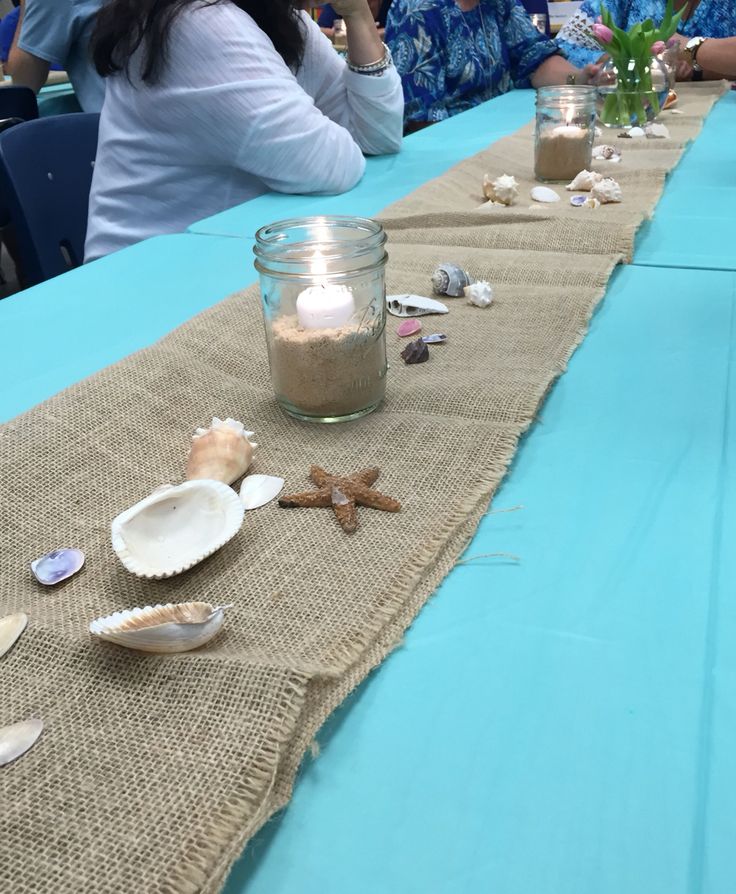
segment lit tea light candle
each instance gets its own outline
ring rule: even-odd
[[[329,284],[327,277],[327,267],[322,253],[317,249],[310,264],[312,273],[315,277],[317,284],[307,288],[298,295],[296,303],[297,316],[300,327],[307,329],[339,328],[349,321],[355,310],[354,298],[350,289],[341,285]]]
[[[575,116],[575,109],[568,107],[565,111],[565,124],[558,125],[541,134],[537,144],[535,171],[537,179],[552,181],[573,179],[581,170],[590,167],[592,146],[591,133],[589,129],[572,123]]]

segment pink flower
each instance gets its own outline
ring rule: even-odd
[[[655,42],[651,47],[651,51],[652,55],[656,56],[663,52],[666,48],[666,44],[661,40]]]
[[[613,40],[613,31],[605,25],[596,23],[592,27],[592,32],[595,38],[597,38],[601,43],[608,44]]]

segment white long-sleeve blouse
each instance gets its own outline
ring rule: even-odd
[[[296,75],[288,68],[270,40],[249,15],[228,1],[210,6],[189,5],[175,20],[170,33],[166,67],[160,80],[151,86],[142,84],[137,76],[139,57],[133,56],[130,79],[124,72],[108,78],[91,191],[85,257],[89,261],[153,235],[184,231],[193,222],[248,200],[268,190],[305,194],[336,194],[352,188],[362,177],[365,165],[363,154],[394,154],[401,146],[403,99],[400,79],[393,66],[378,77],[351,72],[309,16],[302,14],[307,38],[303,63]]]

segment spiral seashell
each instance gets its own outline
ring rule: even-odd
[[[484,174],[483,191],[485,197],[490,201],[495,203],[509,206],[513,204],[518,195],[518,183],[515,177],[504,174],[492,180],[488,174]]]
[[[465,287],[472,284],[473,280],[468,273],[458,266],[450,263],[445,263],[439,265],[433,273],[431,279],[433,289],[435,293],[455,297],[462,296]]]
[[[230,418],[224,420],[214,417],[210,428],[198,428],[194,435],[187,465],[186,476],[188,480],[199,479],[208,479],[230,484],[245,474],[253,459],[255,449],[258,445],[248,439],[255,433],[244,430],[243,424]]]

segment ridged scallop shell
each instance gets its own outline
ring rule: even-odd
[[[112,546],[123,564],[130,572],[144,578],[157,579],[171,577],[192,567],[219,549],[239,531],[244,517],[244,507],[236,492],[222,482],[198,479],[175,486],[165,485],[115,518],[111,526]]]
[[[189,651],[200,647],[213,638],[220,630],[224,621],[224,609],[230,606],[215,607],[208,603],[197,602],[159,605],[117,612],[105,617],[98,618],[91,622],[89,628],[91,634],[124,647],[140,651],[167,654]]]
[[[601,204],[612,203],[620,203],[623,197],[622,190],[619,184],[613,178],[605,178],[595,185],[591,191],[591,199],[597,199]]]
[[[576,177],[565,187],[569,191],[589,191],[599,182],[603,179],[603,175],[597,172],[589,171],[584,169],[576,175]]]
[[[229,417],[224,421],[214,416],[210,428],[198,428],[194,434],[187,465],[186,476],[187,480],[206,479],[220,481],[226,484],[231,484],[245,473],[251,464],[257,444],[249,440],[254,433],[245,430],[243,424]]]
[[[482,308],[488,307],[492,303],[493,297],[493,290],[489,283],[485,281],[480,281],[466,287],[464,291],[465,296],[469,304]]]
[[[446,305],[434,299],[422,296],[410,294],[386,295],[386,304],[388,312],[395,316],[402,317],[411,317],[434,314],[445,314],[449,312]]]
[[[433,273],[431,279],[433,289],[436,294],[446,295],[452,297],[458,297],[463,295],[464,288],[473,282],[472,277],[464,270],[455,264],[443,263],[438,266]]]
[[[519,193],[518,183],[515,177],[505,174],[493,179],[486,173],[483,180],[483,192],[485,197],[492,202],[509,206],[513,204]]]

